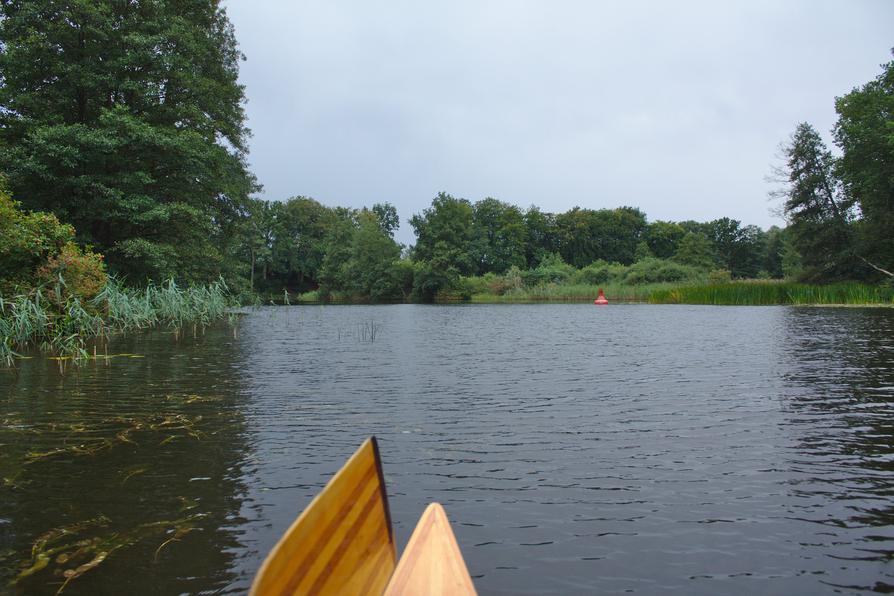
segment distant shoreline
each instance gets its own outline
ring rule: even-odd
[[[475,293],[441,293],[435,296],[433,304],[546,304],[591,303],[602,286],[611,304],[670,304],[744,306],[778,305],[786,306],[833,307],[869,307],[894,308],[894,288],[850,282],[825,285],[817,285],[761,280],[744,280],[717,284],[686,285],[665,283],[635,286],[613,285],[596,286],[551,284],[518,288],[502,293],[479,292]],[[288,297],[288,304],[377,304],[366,300],[339,295],[323,296],[316,291]],[[270,304],[287,304],[283,294],[262,302]],[[405,300],[392,303],[414,303]]]

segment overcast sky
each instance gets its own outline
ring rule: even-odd
[[[495,1],[405,2],[259,0],[227,0],[225,4],[246,60],[240,70],[246,88],[248,123],[253,132],[249,162],[270,201],[305,194],[325,204],[359,207],[387,200],[396,206],[402,223],[398,241],[413,243],[409,217],[427,207],[439,190],[474,201],[489,196],[524,207],[533,204],[558,213],[576,206],[597,209],[628,205],[641,208],[651,220],[708,220],[727,216],[764,227],[781,222],[771,214],[766,178],[776,160],[779,144],[805,119],[827,136],[835,120],[834,98],[877,76],[894,43],[894,2],[889,0],[692,2]]]

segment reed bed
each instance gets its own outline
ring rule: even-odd
[[[609,301],[636,302],[645,302],[649,300],[651,295],[657,291],[678,287],[676,283],[655,283],[639,285],[609,284],[598,285],[582,284],[548,284],[531,287],[523,287],[510,290],[502,294],[484,293],[476,293],[471,296],[471,303],[507,303],[530,302],[590,302],[596,298],[599,288],[603,289]]]
[[[847,282],[825,285],[813,285],[783,282],[759,282],[755,281],[680,287],[654,291],[649,298],[649,303],[660,304],[752,305],[894,305],[894,288]]]
[[[152,284],[142,289],[129,289],[112,279],[92,300],[83,301],[76,296],[68,296],[62,305],[50,301],[41,288],[6,299],[0,297],[0,362],[12,367],[19,351],[35,348],[66,358],[78,361],[88,357],[87,341],[97,338],[105,338],[114,334],[160,327],[171,329],[178,338],[188,327],[192,327],[193,333],[226,315],[233,303],[223,279],[208,285],[181,288],[172,279],[163,284]]]

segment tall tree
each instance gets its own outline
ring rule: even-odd
[[[762,262],[764,255],[766,238],[764,233],[759,227],[751,225],[742,227],[740,221],[724,217],[708,223],[709,238],[712,242],[714,255],[720,267],[729,270],[732,276],[738,278],[744,278],[755,277],[761,269]]]
[[[844,151],[836,170],[844,183],[847,193],[858,204],[861,216],[857,226],[858,234],[858,258],[878,272],[894,277],[894,60],[883,65],[883,72],[876,79],[836,100],[836,109],[839,115],[834,131],[835,142]]]
[[[557,216],[556,220],[560,241],[560,253],[565,262],[579,268],[584,267],[598,259],[626,264],[632,264],[635,260],[636,249],[646,229],[646,215],[638,209],[629,207],[621,207],[613,210],[603,209],[598,211],[576,208]]]
[[[855,268],[850,224],[853,217],[853,201],[845,194],[844,189],[834,172],[835,160],[815,129],[809,123],[801,123],[797,127],[789,143],[783,146],[785,163],[780,177],[786,185],[780,193],[785,201],[783,207],[789,222],[792,244],[800,253],[805,279],[824,280],[851,277]]]
[[[777,226],[771,226],[769,230],[765,233],[765,245],[764,258],[762,264],[762,270],[768,274],[771,278],[781,278],[784,276],[783,263],[783,259],[785,248],[785,231]]]
[[[524,267],[526,263],[525,254],[525,242],[527,234],[523,215],[518,207],[490,198],[486,198],[474,204],[473,223],[473,254],[479,274],[490,272],[503,273],[513,266]]]
[[[341,221],[335,211],[308,197],[299,196],[290,198],[285,203],[274,203],[276,218],[274,229],[275,238],[272,247],[272,253],[274,280],[279,287],[287,287],[293,290],[304,290],[318,282],[318,277],[333,235],[342,235],[344,220],[353,225],[354,211],[343,210]]]
[[[356,228],[349,244],[348,257],[340,268],[339,289],[355,296],[359,296],[375,301],[402,298],[400,283],[395,271],[395,263],[399,260],[401,248],[381,227],[381,222],[372,212],[364,211],[358,215]]]
[[[393,238],[395,232],[400,225],[400,221],[395,207],[388,202],[374,204],[371,209],[375,215],[380,228],[384,233]]]
[[[218,275],[225,254],[222,248],[235,223],[244,216],[247,197],[257,187],[245,164],[247,130],[244,124],[244,90],[237,82],[240,54],[231,24],[218,0],[131,0],[127,2],[101,2],[94,0],[1,0],[0,7],[0,160],[12,191],[29,208],[50,211],[75,226],[81,239],[106,253],[111,269],[137,280],[173,275],[199,281]]]
[[[409,220],[418,238],[413,253],[413,258],[418,261],[436,261],[443,267],[453,268],[458,274],[465,275],[474,274],[476,270],[475,260],[471,250],[473,235],[473,223],[474,209],[467,199],[457,199],[446,193],[440,192],[432,202],[432,206],[424,210],[422,214],[415,215]]]
[[[659,258],[670,258],[675,254],[680,242],[687,232],[682,226],[676,223],[658,220],[649,224],[648,225],[644,234],[646,243],[653,255]]]
[[[688,232],[680,242],[677,251],[673,257],[674,261],[684,264],[705,269],[711,269],[715,264],[711,241],[705,235],[695,232]]]
[[[526,229],[525,255],[527,267],[533,269],[548,255],[558,252],[558,231],[556,225],[556,218],[554,214],[541,211],[538,207],[533,205],[524,213],[524,221]]]

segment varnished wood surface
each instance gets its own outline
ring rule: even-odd
[[[381,594],[395,568],[396,556],[387,501],[375,437],[365,442],[296,520],[267,557],[255,578],[250,594],[254,596],[274,596],[300,594],[326,594],[354,595]]]
[[[387,596],[409,595],[452,596],[476,595],[476,591],[443,508],[439,503],[433,503],[426,508],[415,529],[384,593]]]

